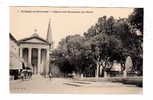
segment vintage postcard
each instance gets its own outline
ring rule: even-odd
[[[9,73],[10,89],[10,93],[38,93],[61,94],[143,94],[143,16],[144,8],[119,8],[87,7],[62,7],[40,6],[10,6],[10,15],[9,52],[10,56]]]

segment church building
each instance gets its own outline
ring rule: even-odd
[[[50,21],[49,21],[47,33],[46,39],[44,39],[38,35],[36,30],[35,29],[35,33],[34,33],[29,37],[24,38],[17,41],[15,42],[19,45],[17,45],[19,57],[19,58],[23,60],[25,68],[26,67],[31,67],[33,74],[40,74],[47,75],[49,72],[49,68],[50,70],[49,65],[50,58],[49,54],[50,56],[50,50],[51,52],[53,42],[52,41],[52,35]],[[11,55],[11,51],[12,47],[10,47],[10,53]],[[21,66],[16,65],[16,66],[21,67]],[[23,68],[23,63],[22,66]]]

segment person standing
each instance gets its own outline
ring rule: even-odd
[[[49,75],[50,81],[52,77],[52,73],[50,71]]]

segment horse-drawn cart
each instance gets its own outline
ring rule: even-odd
[[[28,80],[32,78],[32,69],[29,67],[27,67],[21,71],[20,78],[23,80]]]

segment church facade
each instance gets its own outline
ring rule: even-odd
[[[39,36],[38,34],[34,33],[33,35],[27,38],[26,38],[19,40],[19,45],[20,45],[19,49],[20,53],[20,58],[23,58],[26,63],[26,66],[32,67],[33,74],[47,74],[49,71],[49,52],[50,44],[49,42],[45,40],[40,37]]]
[[[22,68],[25,67],[30,67],[32,70],[33,74],[39,74],[48,75],[48,74],[50,71],[49,65],[50,61],[50,52],[52,48],[51,49],[52,45],[52,36],[50,24],[50,21],[49,21],[47,33],[46,39],[41,38],[36,32],[32,34],[32,36],[27,37],[17,41],[15,42],[18,44],[17,47],[17,52],[18,52],[16,56],[17,56],[21,59],[20,60],[22,59],[21,63],[23,63],[19,66],[17,65],[15,66],[21,67],[22,64]],[[10,48],[10,54],[11,56],[11,51],[12,47],[11,47]],[[12,62],[11,60],[14,60],[10,58],[10,62]],[[10,46],[13,44],[11,43],[10,43]],[[11,39],[10,40],[11,42]]]

